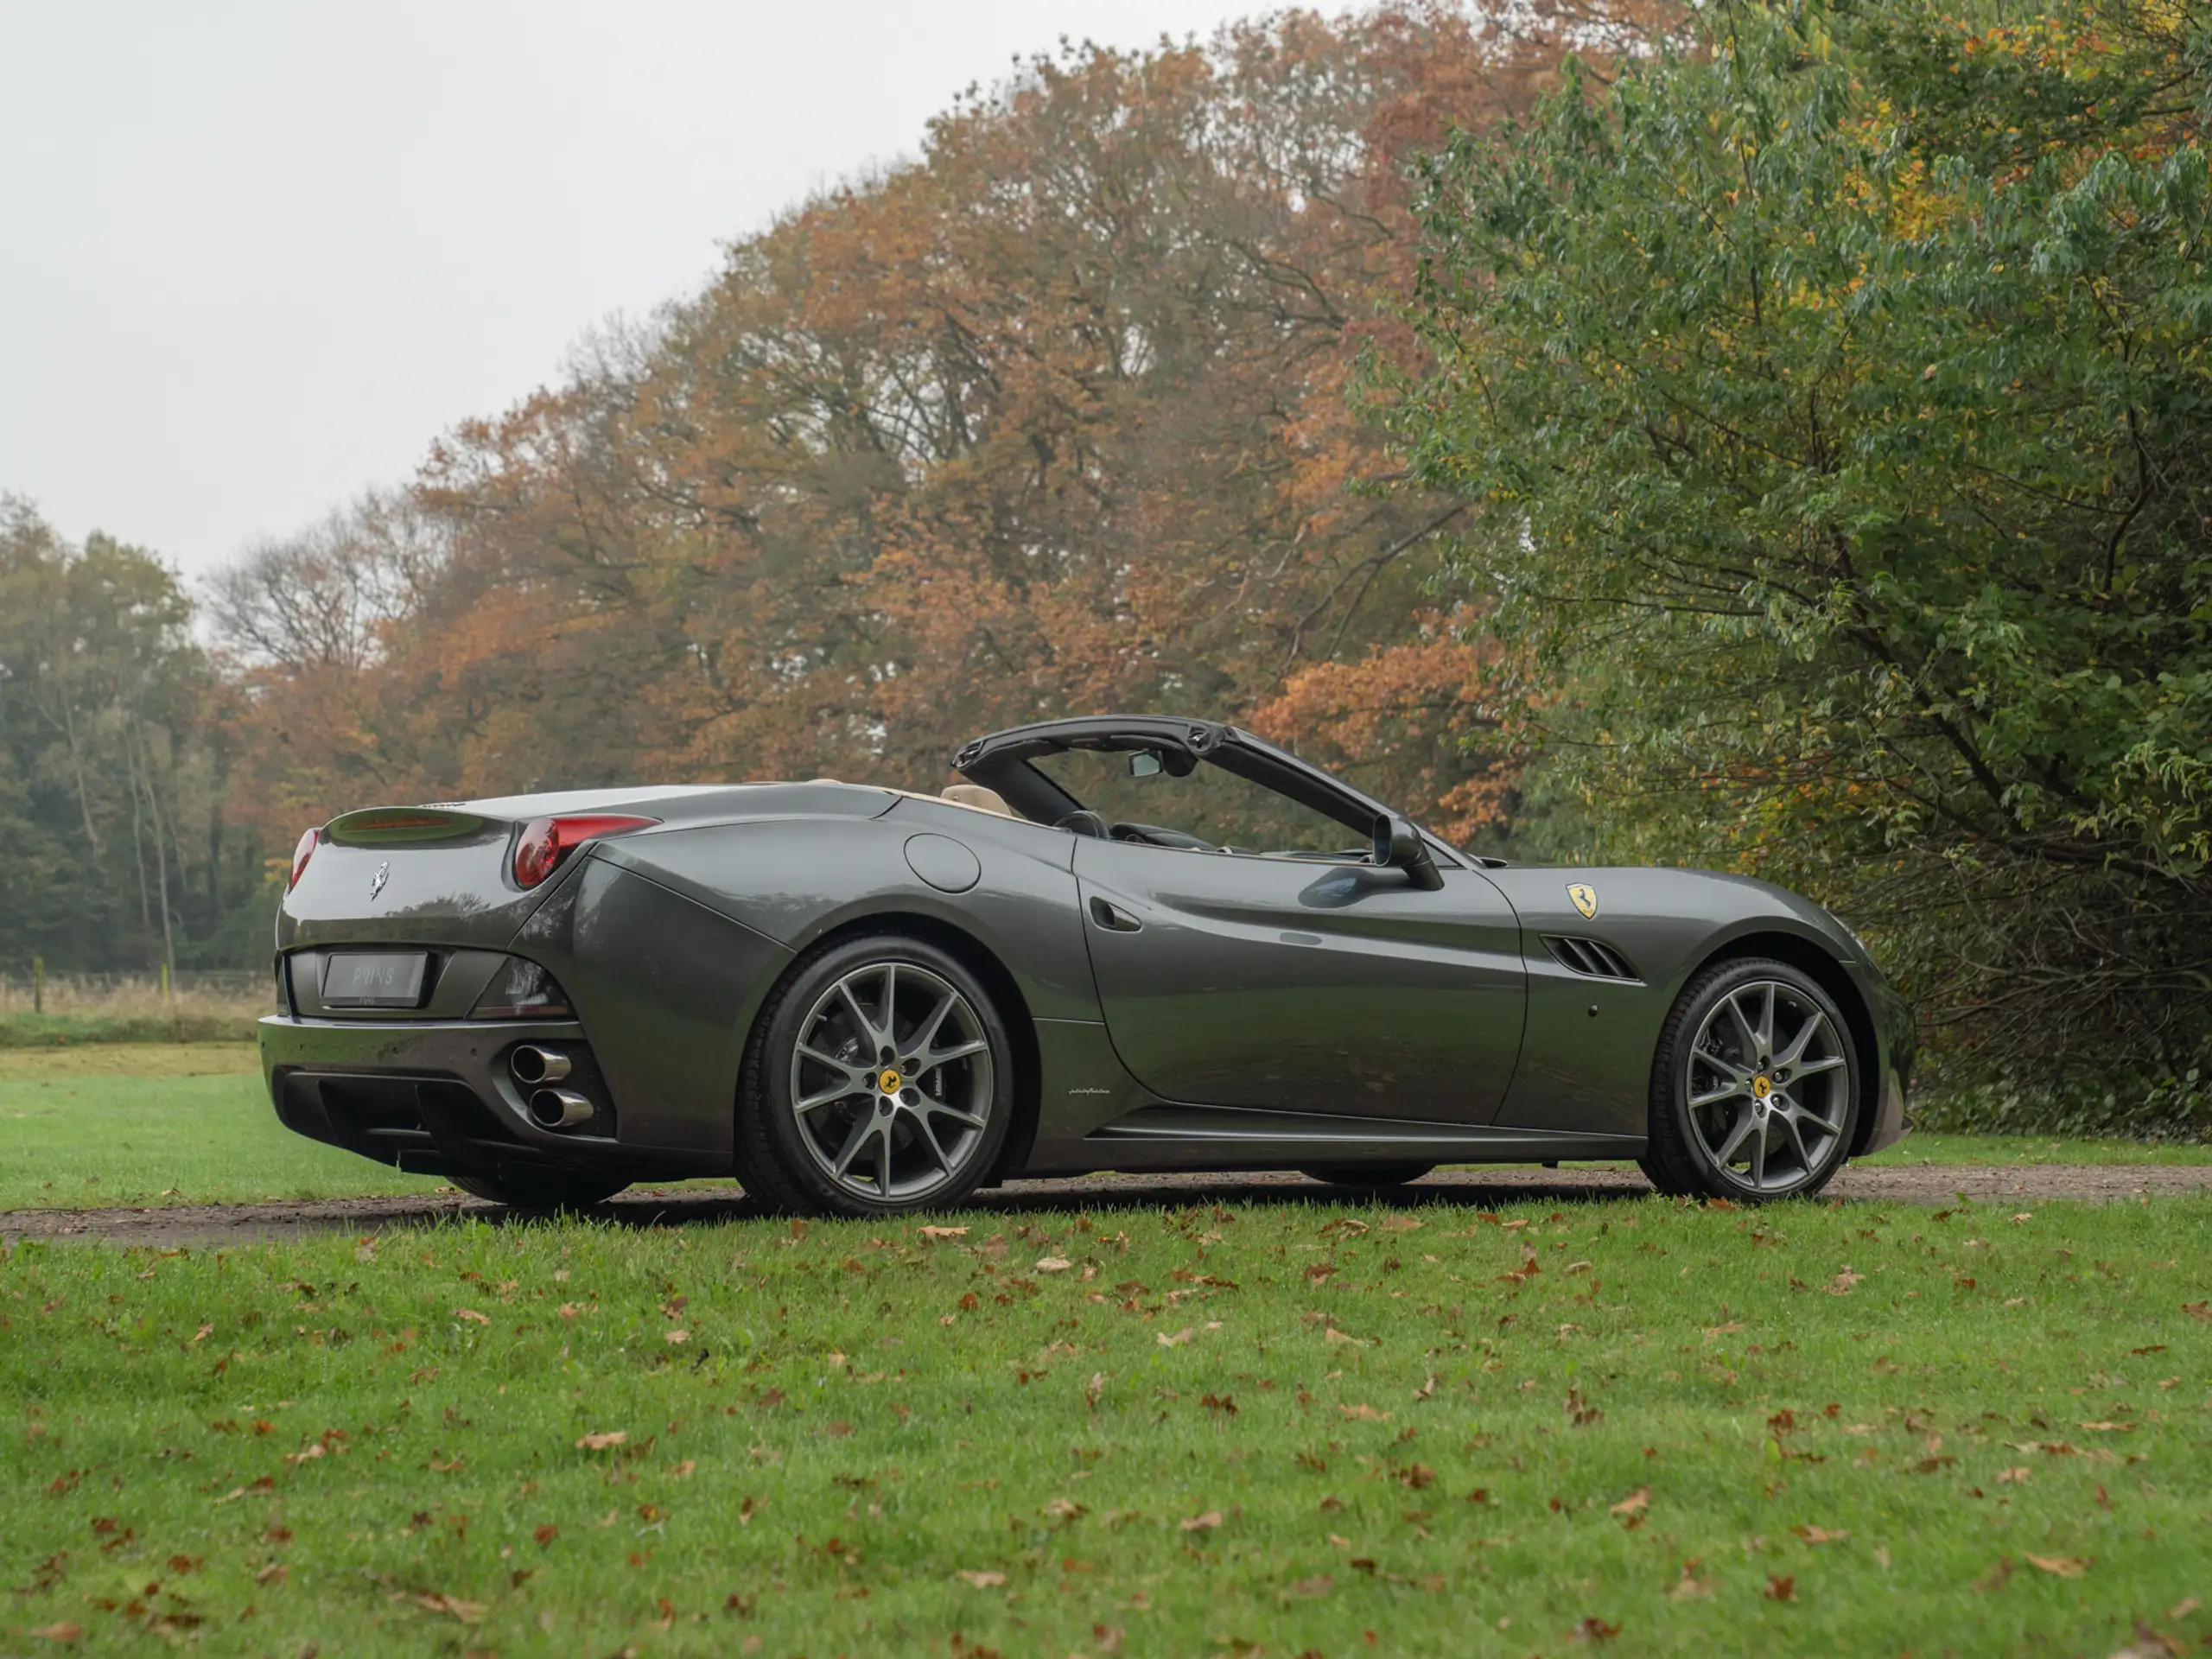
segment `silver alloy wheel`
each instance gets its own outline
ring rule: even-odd
[[[918,1199],[955,1180],[982,1144],[995,1090],[994,1058],[983,1021],[966,996],[939,975],[910,962],[868,964],[841,977],[818,997],[803,1021],[791,1062],[790,1096],[801,1141],[823,1174],[850,1193],[877,1203]]]
[[[1840,1154],[1848,1110],[1849,1066],[1843,1036],[1832,1017],[1798,987],[1774,980],[1757,980],[1732,989],[1707,1014],[1688,1052],[1685,1096],[1691,1128],[1713,1166],[1727,1179],[1752,1191],[1773,1194],[1797,1188],[1823,1173]]]

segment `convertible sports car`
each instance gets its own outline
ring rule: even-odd
[[[1636,1158],[1662,1192],[1755,1201],[1817,1192],[1847,1159],[1899,1138],[1912,1049],[1910,1019],[1852,932],[1818,905],[1754,880],[1687,870],[1516,868],[1463,854],[1329,774],[1237,728],[1198,720],[1134,715],[1051,721],[968,744],[942,797],[838,781],[605,790],[356,810],[302,836],[276,927],[276,1014],[260,1022],[264,1071],[279,1119],[296,1132],[516,1205],[589,1204],[636,1182],[730,1173],[777,1209],[869,1216],[948,1205],[1001,1179],[1103,1171],[1287,1169],[1371,1187],[1411,1181],[1438,1164]]]

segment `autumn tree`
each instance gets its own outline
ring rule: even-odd
[[[1418,242],[1408,184],[1414,156],[1526,105],[1550,80],[1562,47],[1439,9],[1382,9],[1330,23],[1300,12],[1230,28],[1206,48],[1065,49],[933,121],[918,159],[811,201],[731,249],[715,281],[644,331],[601,337],[570,384],[455,432],[434,454],[412,502],[445,538],[434,568],[358,664],[261,650],[262,717],[278,721],[266,795],[316,813],[368,798],[652,777],[850,776],[935,788],[961,741],[995,727],[1065,712],[1162,709],[1248,721],[1462,830],[1499,817],[1511,777],[1481,701],[1513,653],[1466,622],[1439,551],[1467,506],[1460,493],[1408,484],[1383,432],[1347,396],[1363,364],[1418,370],[1426,347],[1400,315]]]

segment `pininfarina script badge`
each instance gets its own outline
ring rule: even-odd
[[[380,864],[372,878],[369,897],[370,902],[374,903],[388,882],[390,869],[389,861]]]

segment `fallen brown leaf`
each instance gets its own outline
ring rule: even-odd
[[[1640,1514],[1648,1507],[1651,1493],[1649,1486],[1639,1488],[1619,1502],[1611,1506],[1609,1512],[1615,1515],[1626,1516]]]
[[[2044,1556],[2030,1554],[2024,1556],[2030,1563],[2043,1572],[2063,1578],[2074,1579],[2084,1576],[2091,1563],[2088,1559],[2066,1556]]]
[[[1007,1577],[1003,1572],[994,1570],[960,1570],[954,1575],[979,1589],[988,1589],[1004,1586]]]
[[[1682,1563],[1679,1580],[1667,1592],[1670,1599],[1680,1599],[1708,1595],[1713,1592],[1713,1583],[1710,1578],[1698,1578],[1696,1570],[1701,1564],[1701,1558],[1692,1558]]]
[[[442,1593],[416,1594],[414,1599],[416,1605],[429,1611],[448,1613],[462,1623],[474,1623],[480,1621],[486,1610],[486,1605],[460,1599]]]
[[[1223,1524],[1224,1517],[1221,1511],[1211,1510],[1178,1522],[1179,1529],[1187,1532],[1217,1529]]]
[[[1795,1575],[1778,1575],[1770,1577],[1763,1595],[1764,1599],[1780,1602],[1786,1602],[1795,1599]]]
[[[613,1431],[595,1433],[587,1433],[574,1443],[578,1449],[601,1450],[626,1443],[627,1436],[626,1431]]]

